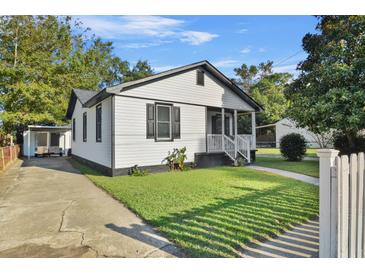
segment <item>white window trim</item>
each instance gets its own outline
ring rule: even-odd
[[[156,140],[159,141],[168,141],[172,140],[172,106],[170,105],[160,104],[156,104]],[[159,107],[164,107],[169,108],[169,136],[167,139],[166,137],[160,138],[158,132],[158,126],[160,122],[159,123],[158,110]],[[164,121],[160,123],[166,123],[168,122]]]

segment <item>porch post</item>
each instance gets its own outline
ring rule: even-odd
[[[237,137],[238,133],[237,124],[237,111],[235,108],[234,113],[234,136],[235,140],[234,138],[235,148],[235,158],[237,158]]]
[[[224,151],[224,138],[225,132],[224,130],[225,126],[224,128],[225,116],[225,112],[223,107],[221,110],[221,119],[222,135],[222,151]]]
[[[28,145],[27,143],[28,147],[28,161],[30,158],[30,146],[31,148],[30,143],[30,137],[31,131],[29,127],[28,130],[28,135],[27,140],[28,138]]]
[[[253,112],[251,113],[252,131],[252,145],[251,149],[255,150],[256,148],[256,123],[255,112]]]

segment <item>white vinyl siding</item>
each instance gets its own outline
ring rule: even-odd
[[[187,150],[188,161],[194,161],[194,153],[206,151],[205,120],[206,116],[205,107],[174,103],[174,106],[180,107],[181,138],[166,142],[157,142],[153,139],[146,139],[146,104],[154,104],[156,101],[142,99],[130,98],[119,96],[115,96],[115,168],[123,168],[130,167],[136,164],[140,166],[160,165],[162,161],[173,148],[181,148],[186,146]]]
[[[77,100],[73,114],[72,118],[76,118],[76,137],[75,141],[72,141],[72,154],[89,160],[105,166],[107,167],[111,167],[111,97],[110,97],[101,102],[102,106],[102,137],[101,142],[96,142],[96,106],[89,108],[83,108],[79,100]],[[83,122],[82,120],[84,111],[87,113],[87,142],[83,142],[82,130]]]
[[[240,110],[243,111],[251,111],[254,109],[250,106],[231,90],[221,83],[213,76],[208,72],[204,70],[204,86],[197,85],[197,70],[193,70],[158,80],[152,82],[129,90],[122,91],[121,95],[126,95],[152,99],[156,99],[184,103],[188,103],[216,107],[221,107]]]

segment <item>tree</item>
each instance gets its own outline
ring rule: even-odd
[[[73,87],[95,90],[122,82],[124,75],[130,74],[129,63],[113,55],[113,47],[111,42],[105,42],[92,36],[88,37],[89,30],[82,28],[79,21],[75,22],[69,17],[41,16],[1,16],[0,21],[0,116],[2,125],[6,132],[21,132],[29,124],[55,125],[68,123],[65,119],[65,114],[70,94]],[[137,73],[141,72],[137,68]]]
[[[239,84],[242,85],[244,90],[248,93],[264,108],[264,112],[257,114],[257,124],[260,125],[276,122],[284,117],[288,104],[284,94],[284,88],[291,78],[291,75],[287,73],[273,73],[273,61],[268,61],[259,64],[258,66],[253,65],[249,66],[243,63],[240,67],[234,69],[235,74],[240,78],[235,81]],[[240,119],[240,123],[247,125],[248,123],[244,117]]]
[[[123,79],[124,82],[133,81],[131,80],[136,80],[152,75],[154,72],[147,60],[141,61],[143,60],[139,60],[133,68],[126,73]]]
[[[286,112],[289,105],[288,101],[285,97],[284,90],[286,85],[289,81],[291,79],[291,75],[287,73],[276,73],[269,75],[265,76],[256,84],[251,88],[251,95],[259,104],[263,106],[264,110],[263,112],[257,115],[257,124],[261,125],[273,123],[285,117]]]
[[[365,28],[365,16],[320,16],[316,29],[319,33],[305,35],[302,41],[303,48],[308,54],[308,58],[299,64],[300,75],[289,86],[285,93],[290,100],[289,115],[302,127],[306,127],[313,132],[319,134],[335,130],[346,136],[350,147],[354,148],[357,134],[360,130],[365,128]]]

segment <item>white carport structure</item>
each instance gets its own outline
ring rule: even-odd
[[[49,126],[33,125],[29,125],[28,130],[23,132],[23,156],[27,156],[29,160],[31,156],[35,156],[38,146],[46,147],[47,149],[52,148],[59,148],[59,153],[63,155],[63,156],[67,156],[71,147],[71,126]]]

